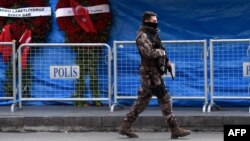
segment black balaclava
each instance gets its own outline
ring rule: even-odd
[[[144,25],[151,27],[155,29],[157,29],[158,25],[158,23],[150,22],[143,22],[143,26]]]

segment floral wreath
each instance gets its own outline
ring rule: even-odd
[[[101,43],[106,42],[109,35],[109,29],[111,22],[112,17],[111,12],[102,12],[104,13],[89,14],[89,18],[93,27],[95,31],[91,32],[87,31],[83,28],[82,27],[77,20],[77,17],[73,16],[69,16],[57,17],[57,22],[60,28],[60,29],[64,31],[66,36],[66,42],[70,42],[72,43],[76,42]],[[85,9],[89,7],[103,5],[108,5],[108,0],[59,0],[57,4],[56,9],[57,10],[64,8],[68,8],[72,7],[72,2],[77,5],[81,5]]]
[[[38,17],[30,17],[22,18],[4,17],[0,17],[0,29],[4,29],[2,28],[7,24],[11,24],[10,30],[12,39],[19,41],[17,40],[19,40],[26,29],[30,29],[32,32],[32,42],[42,42],[46,39],[46,35],[50,29],[51,25],[51,17],[49,16],[40,16]],[[29,7],[46,7],[49,5],[48,0],[0,0],[0,7],[2,8],[13,9]]]
[[[48,0],[0,0],[0,30],[0,40],[4,42],[11,42],[12,40],[16,40],[16,44],[17,48],[20,44],[31,42],[44,42],[47,36],[46,36],[51,27],[51,10],[48,6],[49,4]],[[6,78],[3,82],[4,87],[6,96],[12,96],[12,73],[7,68],[5,72]],[[12,53],[12,48],[5,46],[0,46],[0,53],[2,54],[4,63],[7,63],[9,68],[12,69],[10,63],[10,57]],[[27,46],[22,49],[22,67],[25,73],[29,73],[31,67],[27,65],[27,60],[30,50]],[[29,87],[31,82],[28,82],[28,78],[25,78],[25,82],[24,86]],[[42,12],[38,13],[39,9],[42,9]],[[35,13],[37,14],[34,16],[29,16],[34,14]],[[30,75],[25,75],[26,77],[30,77]],[[29,93],[27,88],[27,93]],[[25,14],[30,13],[27,15]]]

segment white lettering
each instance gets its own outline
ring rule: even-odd
[[[80,77],[80,75],[79,66],[50,66],[50,78],[53,79],[76,79]]]
[[[233,129],[229,129],[231,130],[229,131],[228,136],[238,136],[239,133],[241,135],[239,136],[244,136],[244,133],[245,135],[247,131],[245,130],[247,129],[235,129],[235,132]]]
[[[236,135],[240,133],[240,129],[235,129],[235,136],[238,136]]]
[[[234,133],[233,129],[230,129],[229,134],[228,132],[228,136],[235,136]]]
[[[246,134],[246,129],[241,129],[241,136],[245,136],[243,135]]]

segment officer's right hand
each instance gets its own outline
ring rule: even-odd
[[[160,57],[164,57],[166,53],[165,52],[164,50],[160,49],[156,49],[156,52],[158,52],[160,56]]]

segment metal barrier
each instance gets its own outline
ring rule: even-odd
[[[173,67],[175,78],[174,82],[169,75],[164,80],[169,92],[173,99],[180,99],[185,100],[189,99],[200,100],[204,100],[202,111],[205,112],[208,103],[207,94],[208,90],[207,85],[207,44],[206,40],[175,40],[171,41],[162,41],[162,42],[166,49],[168,55],[171,61]],[[119,105],[118,100],[125,99],[137,99],[137,90],[140,85],[140,77],[139,73],[140,59],[138,51],[136,46],[135,41],[114,41],[113,47],[114,65],[114,103],[111,108],[111,112],[115,111],[114,110],[115,106]]]
[[[2,65],[7,67],[3,70],[5,77],[6,78],[1,78],[1,82],[2,86],[1,90],[3,90],[3,94],[4,95],[0,96],[0,100],[13,100],[13,102],[11,106],[11,112],[15,111],[14,110],[14,106],[16,102],[16,72],[16,56],[15,51],[16,53],[15,46],[15,42],[0,42],[3,63],[5,63]],[[5,47],[8,46],[7,48]]]
[[[111,106],[111,50],[109,45],[101,43],[32,43],[30,44],[24,44],[19,47],[18,52],[18,80],[19,84],[18,91],[20,102],[18,107],[22,108],[22,101],[68,101],[81,102],[83,103],[87,101],[97,104],[101,101],[108,101],[109,107]]]
[[[211,108],[215,105],[215,100],[222,99],[226,100],[229,99],[236,99],[240,100],[245,99],[250,99],[250,58],[249,54],[250,48],[250,39],[211,39],[210,42],[210,91],[211,99],[210,103],[208,107],[208,112],[211,112]],[[249,111],[250,113],[250,106]]]

